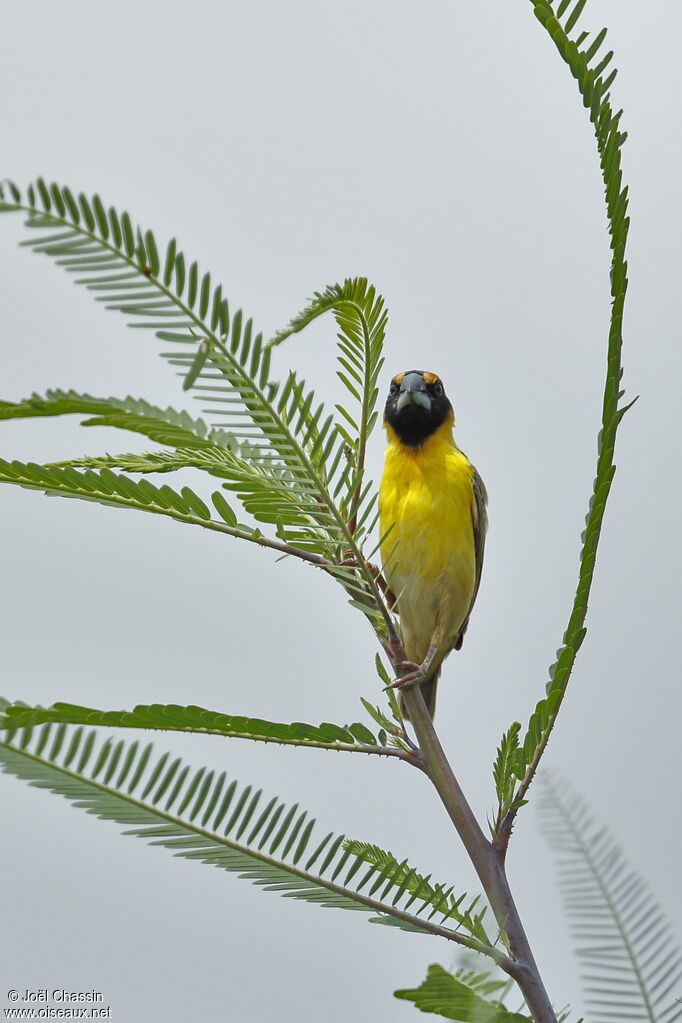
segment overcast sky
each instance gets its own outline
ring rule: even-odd
[[[449,659],[440,688],[438,726],[460,780],[481,820],[493,804],[490,767],[501,732],[516,718],[524,722],[540,696],[567,621],[577,573],[578,545],[594,472],[609,313],[609,251],[595,143],[574,82],[524,0],[488,2],[261,2],[48,3],[28,0],[5,5],[0,51],[2,174],[24,185],[38,173],[102,197],[200,260],[267,335],[285,324],[313,292],[348,275],[367,275],[386,298],[390,316],[382,391],[393,373],[417,366],[440,373],[455,406],[458,442],[476,464],[490,493],[490,530],[482,587],[463,650]],[[313,570],[170,521],[6,487],[0,489],[3,694],[32,703],[72,702],[126,709],[138,702],[178,702],[281,720],[350,721],[361,717],[360,695],[378,698],[372,636],[336,586]],[[583,16],[586,29],[608,28],[620,72],[612,93],[630,134],[623,161],[632,215],[624,355],[626,396],[642,398],[623,422],[584,644],[546,764],[567,774],[619,839],[673,919],[679,919],[679,576],[678,319],[680,244],[680,6],[670,0],[641,4],[592,0]],[[267,894],[229,874],[180,860],[11,777],[2,776],[3,862],[2,990],[36,988],[99,989],[119,1022],[300,1019],[407,1020],[416,1011],[390,992],[420,983],[430,962],[454,963],[450,946]],[[19,249],[20,220],[0,219],[3,357],[0,398],[14,400],[57,386],[199,409],[158,357],[159,342],[104,311],[50,262]],[[155,744],[308,807],[322,825],[379,844],[460,890],[477,891],[477,881],[424,778],[399,764],[164,733]],[[580,1007],[578,979],[547,849],[531,806],[520,815],[508,859],[512,884],[551,995]],[[0,457],[37,461],[148,446],[114,430],[83,430],[71,419],[1,423]],[[280,349],[277,370],[294,364],[331,403],[341,398],[334,374],[334,325],[328,319]],[[377,431],[370,450],[372,472],[380,473],[383,439]]]

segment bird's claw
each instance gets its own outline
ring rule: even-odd
[[[423,664],[417,664],[414,662],[408,660],[399,662],[395,665],[398,669],[402,668],[407,669],[407,674],[394,679],[388,686],[384,687],[384,691],[391,689],[399,689],[409,688],[422,682],[427,677],[428,673]]]

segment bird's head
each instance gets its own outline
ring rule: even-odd
[[[418,370],[411,370],[395,375],[391,382],[384,412],[384,424],[392,429],[402,443],[410,447],[418,447],[446,422],[450,425],[455,421],[452,406],[445,392],[441,379],[434,373]]]

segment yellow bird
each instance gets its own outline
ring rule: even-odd
[[[384,469],[380,487],[380,527],[382,536],[390,530],[382,545],[381,553],[385,577],[396,597],[408,673],[393,684],[397,689],[420,683],[429,714],[434,715],[437,683],[443,660],[452,649],[460,649],[479,587],[487,525],[487,492],[478,472],[456,445],[453,436],[454,413],[440,378],[434,373],[412,370],[393,377],[383,416],[388,439]]]

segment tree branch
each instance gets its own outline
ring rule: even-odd
[[[419,686],[403,689],[403,696],[424,760],[426,772],[434,785],[462,841],[483,886],[498,924],[507,937],[513,958],[499,966],[518,984],[536,1023],[557,1023],[555,1014],[541,978],[509,886],[504,867],[504,858],[485,836],[459,785],[439,740]]]

